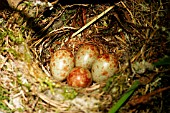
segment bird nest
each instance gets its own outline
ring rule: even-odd
[[[121,113],[130,112],[140,112],[149,113],[162,112],[164,113],[169,111],[169,106],[170,101],[168,97],[169,95],[168,74],[170,71],[168,67],[170,59],[169,55],[170,53],[169,49],[170,35],[169,27],[170,25],[169,20],[168,1],[164,0],[159,2],[153,1],[149,1],[147,2],[142,0],[138,1],[126,0],[113,3],[93,4],[65,4],[57,0],[52,2],[31,1],[31,0],[19,2],[16,8],[12,8],[8,7],[1,10],[0,15],[0,87],[0,112],[6,113],[11,112],[17,113],[20,112],[25,113],[30,112],[41,113],[50,113],[54,112],[65,113],[112,113],[117,112]],[[51,56],[57,49],[67,49],[75,55],[79,47],[85,43],[95,44],[99,49],[100,54],[106,53],[110,53],[114,54],[118,61],[119,69],[117,73],[116,73],[106,81],[99,83],[93,82],[89,87],[83,88],[72,87],[67,84],[67,81],[57,82],[51,74],[49,65]]]

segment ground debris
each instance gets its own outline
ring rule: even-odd
[[[41,113],[39,112],[50,113],[56,112],[63,113],[106,113],[121,97],[125,93],[135,80],[139,80],[141,83],[139,87],[125,105],[120,108],[118,112],[120,113],[133,112],[154,113],[158,111],[161,112],[168,112],[170,100],[168,91],[169,87],[169,62],[162,60],[165,58],[169,58],[170,37],[169,22],[169,1],[167,0],[158,1],[128,0],[111,3],[95,4],[64,4],[57,0],[24,0],[18,3],[12,8],[7,7],[2,9],[0,4],[0,80],[0,112],[12,112],[17,113],[30,112]],[[66,49],[70,51],[75,55],[79,47],[83,44],[93,44],[99,48],[99,54],[110,53],[118,59],[119,71],[106,81],[102,83],[97,83],[93,82],[91,86],[87,88],[75,88],[68,86],[67,81],[57,82],[51,74],[49,65],[51,56],[57,49]],[[160,98],[156,95],[159,94]],[[161,62],[156,62],[161,60]]]

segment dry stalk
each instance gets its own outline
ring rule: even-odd
[[[116,6],[110,6],[109,8],[104,11],[100,14],[98,15],[88,23],[81,28],[79,30],[72,34],[71,38],[75,37],[77,35],[88,27],[100,18],[114,8]],[[116,3],[119,4],[119,3],[120,2]]]

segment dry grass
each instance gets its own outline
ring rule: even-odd
[[[32,2],[25,1],[20,4],[17,9],[13,10],[9,9],[5,9],[0,12],[0,96],[0,111],[5,112],[39,113],[42,112],[50,113],[54,112],[67,113],[103,113],[108,111],[112,105],[116,103],[132,84],[134,80],[140,80],[142,85],[135,91],[133,95],[119,111],[121,113],[129,112],[150,113],[165,113],[169,111],[169,90],[165,88],[169,86],[168,81],[169,77],[168,73],[170,72],[169,67],[166,65],[155,67],[153,64],[161,58],[165,57],[170,54],[169,44],[170,42],[170,28],[168,7],[170,3],[165,0],[157,2],[147,2],[143,0],[138,1],[126,0],[128,1],[111,4],[86,4],[62,5],[58,2],[53,4],[54,6],[51,11],[47,3],[36,5]],[[67,85],[66,81],[62,82],[56,82],[51,75],[49,67],[50,58],[54,51],[63,48],[71,50],[75,55],[80,45],[86,43],[90,43],[94,44],[100,49],[100,53],[111,53],[115,55],[119,62],[119,72],[109,79],[107,83],[93,83],[90,87],[82,89],[80,88],[73,88]],[[112,9],[104,15],[91,22],[92,20],[103,12],[110,7]],[[74,33],[85,26],[88,26],[77,34]]]

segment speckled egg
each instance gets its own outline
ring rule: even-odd
[[[99,53],[99,51],[97,47],[91,44],[85,44],[81,46],[77,52],[76,56],[75,57],[75,66],[79,66],[84,68],[91,69],[92,65],[92,64],[97,57],[98,57]]]
[[[91,71],[93,80],[94,81],[98,83],[103,82],[101,81],[106,81],[109,77],[113,76],[113,75],[118,69],[118,62],[116,58],[111,54],[105,54],[98,56],[98,57],[93,64],[92,67]]]
[[[90,71],[88,69],[80,67],[77,67],[73,68],[67,78],[67,81],[68,85],[75,87],[83,87],[81,88],[86,87],[90,85],[92,81],[92,77]]]
[[[54,77],[56,80],[57,81],[61,81],[65,79],[66,79],[66,78],[69,74],[69,73],[74,67],[74,57],[72,53],[70,51],[66,50],[62,49],[64,50],[60,49],[62,50],[57,50],[53,55],[51,58],[50,62],[50,66],[51,72]]]

